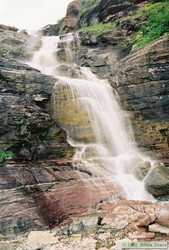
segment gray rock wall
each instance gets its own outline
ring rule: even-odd
[[[1,29],[1,33],[4,34],[1,36],[2,42],[0,48],[1,53],[0,64],[0,91],[1,89],[0,99],[1,121],[0,130],[1,149],[5,151],[8,150],[12,151],[15,155],[15,160],[31,160],[54,157],[58,158],[63,157],[70,156],[74,153],[66,141],[67,137],[66,132],[62,129],[59,126],[53,118],[53,108],[51,100],[52,90],[56,80],[51,77],[43,75],[38,71],[33,69],[27,65],[19,62],[22,59],[28,54],[22,52],[27,50],[26,49],[27,42],[29,38],[28,34],[19,33],[15,31]],[[20,51],[20,54],[12,53],[15,51]]]
[[[112,86],[117,89],[123,106],[126,110],[130,111],[135,134],[135,137],[139,147],[140,147],[154,157],[158,159],[162,159],[168,162],[169,136],[169,86],[168,82],[169,76],[169,36],[165,36],[131,54],[120,61],[114,66],[112,77]]]

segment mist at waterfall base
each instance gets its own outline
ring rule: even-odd
[[[71,43],[76,43],[77,49],[81,45],[77,35],[69,34],[60,39],[59,37],[42,37],[42,45],[40,49],[34,53],[32,60],[29,65],[39,70],[44,74],[50,75],[57,78],[53,91],[53,102],[55,107],[57,107],[57,95],[59,86],[65,89],[64,95],[69,91],[68,102],[72,107],[73,117],[67,118],[66,122],[62,118],[60,112],[55,108],[54,113],[55,118],[67,132],[69,143],[76,148],[76,152],[73,158],[75,165],[80,166],[91,173],[92,176],[100,179],[104,183],[108,182],[112,183],[112,187],[119,184],[122,188],[126,199],[147,200],[153,200],[152,196],[146,192],[143,181],[138,180],[133,174],[136,165],[148,159],[141,154],[136,146],[130,122],[124,111],[120,107],[117,97],[109,83],[105,80],[100,80],[91,72],[89,68],[79,67],[74,60],[75,56],[75,52],[71,50]],[[67,64],[67,69],[75,72],[76,77],[72,78],[61,74],[59,68]],[[59,61],[57,54],[61,43],[64,44],[66,58],[64,63]],[[82,114],[85,120],[77,121]],[[87,131],[86,134],[91,136],[84,137],[84,131]],[[64,110],[63,114],[68,116]],[[70,126],[70,119],[73,125]],[[64,107],[63,103],[58,103]],[[93,186],[94,182],[95,178],[93,178]]]

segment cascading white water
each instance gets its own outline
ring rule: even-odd
[[[144,190],[144,183],[136,179],[133,174],[133,170],[138,162],[142,161],[142,156],[139,152],[132,137],[127,130],[131,130],[130,123],[127,124],[127,120],[123,112],[120,108],[112,89],[108,82],[97,78],[88,68],[78,68],[81,78],[72,78],[60,76],[57,70],[59,63],[56,59],[56,51],[58,50],[59,38],[57,37],[42,37],[42,46],[40,50],[36,52],[30,65],[40,70],[45,74],[51,75],[60,79],[60,84],[63,83],[71,88],[72,96],[72,101],[77,105],[79,110],[84,110],[87,115],[87,119],[89,124],[92,136],[91,136],[90,140],[85,141],[79,140],[75,134],[78,134],[78,128],[72,128],[65,123],[65,128],[69,136],[69,140],[73,146],[77,148],[77,151],[74,156],[75,160],[81,160],[87,169],[91,171],[95,176],[102,177],[110,181],[119,183],[123,188],[126,194],[126,197],[130,199],[149,199],[153,198]],[[67,42],[65,48],[67,60],[67,64],[71,64],[71,68],[76,68],[70,46],[73,36],[69,35],[64,37],[61,41]],[[54,92],[57,91],[58,81],[54,88]],[[76,116],[71,119],[75,119],[79,115],[77,111]],[[55,116],[57,117],[57,110]]]
[[[46,37],[42,38],[42,45],[40,49],[35,53],[31,62],[29,62],[29,65],[39,70],[44,74],[50,75],[55,77],[56,75],[55,66],[56,68],[56,57],[54,53],[57,49],[57,44],[59,41],[59,37],[55,37],[51,36],[52,37]]]

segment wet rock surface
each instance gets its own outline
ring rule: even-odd
[[[151,163],[149,161],[145,161],[145,162],[138,163],[135,168],[134,171],[134,173],[133,173],[135,177],[139,180],[143,180],[146,176],[151,168]]]
[[[141,150],[147,153],[155,159],[162,159],[168,166],[168,83],[168,36],[161,38],[147,46],[137,51],[132,51],[132,43],[127,39],[136,32],[139,28],[146,21],[146,17],[138,16],[133,19],[127,17],[135,11],[143,6],[148,2],[144,1],[107,1],[99,1],[83,14],[80,21],[89,24],[96,24],[102,22],[117,21],[116,28],[112,28],[111,32],[104,33],[101,35],[97,35],[92,32],[80,32],[79,35],[81,48],[76,54],[76,60],[80,66],[90,67],[92,71],[102,78],[108,78],[113,87],[119,94],[122,106],[125,110],[129,111],[129,115],[132,120],[132,124],[134,128],[134,132],[137,143]],[[77,50],[76,45],[73,49]]]
[[[5,151],[8,150],[12,151],[15,155],[15,160],[33,160],[51,157],[55,157],[58,158],[63,157],[74,154],[66,139],[67,136],[65,131],[59,127],[58,123],[52,118],[53,110],[51,99],[52,91],[53,87],[56,82],[56,79],[42,74],[37,70],[30,67],[26,64],[24,64],[24,51],[17,56],[11,53],[15,50],[23,48],[26,48],[27,41],[31,38],[27,34],[9,29],[2,29],[2,37],[1,35],[2,42],[0,47],[3,53],[0,59],[0,91],[1,89],[0,100],[1,122],[0,127],[1,149]],[[15,42],[10,42],[9,39],[16,40],[20,41],[18,48]]]
[[[156,196],[164,196],[169,194],[169,168],[165,167],[164,165],[156,164],[152,169],[149,175],[146,177],[145,182],[145,186],[149,193],[150,193]]]
[[[109,33],[98,36],[90,33],[79,33],[79,43],[76,36],[74,36],[74,42],[71,43],[71,49],[74,62],[75,62],[84,67],[90,67],[93,73],[96,73],[99,77],[109,79],[110,83],[117,92],[119,96],[122,107],[126,112],[126,117],[128,116],[131,121],[138,147],[153,158],[163,161],[167,166],[168,162],[168,105],[168,86],[167,82],[168,76],[168,36],[163,37],[139,50],[131,52],[131,46],[125,48],[125,50],[120,47],[118,41],[117,44],[113,44],[114,35],[120,38],[120,32],[116,33]],[[64,48],[66,48],[66,44],[63,39],[62,45],[57,53],[58,58],[64,63],[67,59],[64,53]],[[69,67],[66,73],[72,77],[76,77]],[[63,66],[63,74],[65,70]]]

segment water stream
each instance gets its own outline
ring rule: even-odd
[[[35,53],[33,58],[29,65],[39,70],[43,73],[57,78],[53,92],[54,114],[56,120],[60,122],[61,126],[66,129],[69,142],[77,149],[74,158],[75,162],[80,162],[85,169],[91,172],[93,176],[106,179],[110,182],[120,184],[124,191],[127,199],[152,199],[151,195],[146,192],[144,188],[144,182],[137,179],[133,174],[136,165],[147,159],[139,151],[136,145],[129,119],[119,105],[118,101],[110,84],[105,80],[100,80],[91,72],[89,68],[84,68],[77,65],[74,53],[71,48],[76,41],[77,50],[80,47],[78,38],[74,39],[73,35],[69,34],[61,39],[58,37],[42,37],[42,47]],[[62,63],[58,55],[62,49],[64,59]],[[65,69],[66,74],[63,73],[60,69]],[[73,77],[70,76],[72,73]]]

